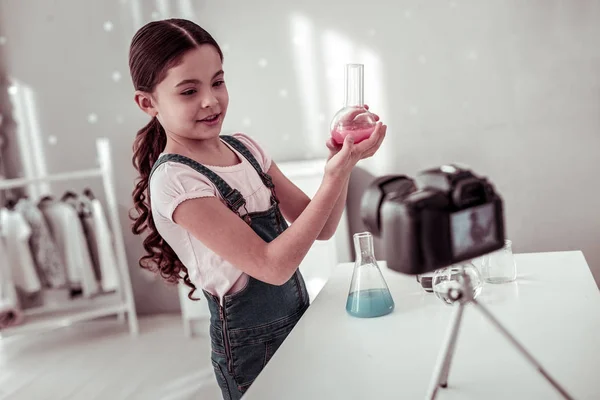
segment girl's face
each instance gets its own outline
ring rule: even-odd
[[[167,133],[182,139],[208,139],[219,135],[227,109],[229,100],[227,89],[225,85],[221,59],[216,49],[211,45],[205,44],[188,51],[183,57],[180,63],[168,70],[167,75],[156,87],[151,96],[140,98],[136,93],[136,99],[141,108],[152,116],[156,116]],[[150,106],[144,108],[144,103]]]

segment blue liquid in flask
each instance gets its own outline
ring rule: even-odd
[[[346,309],[349,314],[355,317],[364,318],[370,318],[382,316],[391,313],[394,309],[394,302],[384,278],[377,264],[374,254],[372,235],[368,232],[354,234],[354,242],[356,255],[356,259],[349,293],[347,298]]]
[[[394,302],[388,289],[368,289],[350,293],[347,299],[346,310],[350,315],[361,318],[369,318],[382,316],[391,313],[394,309]]]

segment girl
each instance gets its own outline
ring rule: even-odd
[[[171,19],[148,23],[135,34],[130,47],[129,64],[137,104],[152,120],[136,134],[133,163],[140,175],[132,195],[138,215],[134,217],[133,232],[137,234],[150,231],[143,245],[148,254],[140,260],[140,266],[160,273],[165,280],[175,283],[181,280],[191,289],[188,298],[200,287],[207,300],[211,314],[210,329],[212,349],[211,358],[217,380],[225,399],[240,399],[309,306],[308,294],[298,266],[315,240],[326,240],[332,236],[343,212],[351,169],[359,160],[374,155],[384,138],[387,127],[379,122],[371,138],[356,145],[348,138],[341,147],[328,141],[330,152],[321,186],[312,200],[286,178],[257,142],[245,134],[220,135],[229,100],[224,78],[222,51],[212,36],[199,26],[187,20]],[[286,219],[294,223],[288,228]]]

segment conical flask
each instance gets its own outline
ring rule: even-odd
[[[367,318],[383,316],[392,312],[394,308],[394,302],[384,278],[379,268],[374,255],[373,240],[371,233],[367,232],[355,233],[353,237],[355,247],[356,259],[350,288],[347,300],[346,309],[350,315],[361,318]]]

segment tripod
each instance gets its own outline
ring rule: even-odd
[[[458,303],[454,309],[444,343],[434,370],[434,374],[430,383],[426,398],[431,400],[435,399],[439,388],[446,388],[451,363],[465,306],[468,304],[472,304],[491,322],[494,327],[500,331],[533,366],[565,399],[569,400],[573,399],[548,373],[506,329],[501,324],[491,313],[488,309],[473,297],[473,289],[470,277],[462,268],[461,270],[457,287],[449,288],[447,295],[453,304]]]

